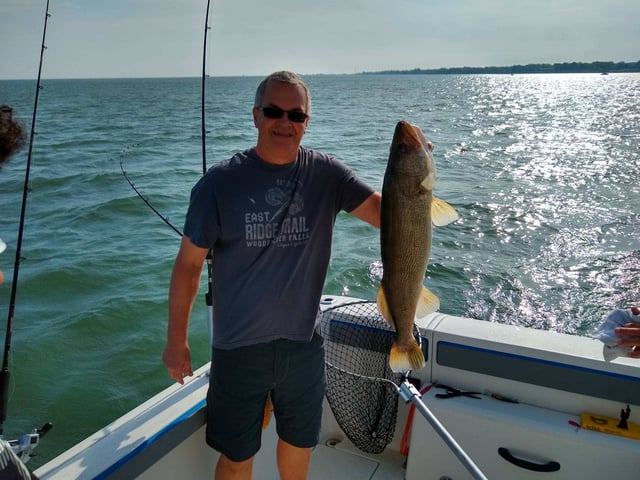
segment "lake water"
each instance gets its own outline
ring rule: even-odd
[[[432,255],[425,282],[440,298],[443,313],[586,336],[609,310],[639,302],[640,283],[640,74],[559,75],[356,75],[307,77],[313,98],[312,119],[303,145],[335,154],[375,188],[380,189],[395,124],[403,119],[419,125],[434,143],[439,176],[435,194],[451,203],[461,215],[460,221],[434,231]],[[202,173],[200,98],[200,78],[175,79],[44,80],[39,103],[14,324],[11,363],[12,378],[6,436],[11,438],[51,421],[55,428],[42,440],[33,468],[95,431],[171,383],[160,360],[165,338],[168,282],[180,237],[146,206],[125,180],[120,165],[148,201],[180,231],[191,187]],[[208,78],[207,83],[207,162],[208,166],[254,144],[256,136],[250,112],[259,77]],[[324,292],[374,299],[380,277],[378,231],[345,214],[338,217],[331,264]],[[0,236],[9,246],[0,259],[6,282],[0,288],[0,323],[7,317],[27,153],[26,147],[0,173]],[[0,102],[13,106],[15,115],[30,128],[35,86],[33,81],[0,81]],[[194,367],[208,362],[206,311],[201,295],[192,316],[191,333]]]

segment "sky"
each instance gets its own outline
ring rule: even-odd
[[[276,70],[287,69],[303,74],[422,69],[467,66],[503,66],[516,64],[607,61],[640,61],[640,1],[621,0],[211,0],[205,73],[212,76],[253,75],[264,76]],[[42,73],[42,78],[181,77],[202,75],[206,0],[50,0]],[[0,79],[32,79],[37,77],[47,0],[0,0]]]

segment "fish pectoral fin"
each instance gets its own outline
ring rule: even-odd
[[[436,178],[435,173],[431,173],[425,177],[421,183],[422,188],[427,191],[432,191],[436,184]]]
[[[405,372],[411,370],[418,370],[424,367],[425,363],[424,355],[420,347],[416,341],[412,338],[413,342],[409,348],[401,347],[395,342],[393,343],[389,357],[389,365],[392,371],[397,372]]]
[[[432,292],[423,285],[420,295],[416,311],[416,318],[422,318],[429,314],[434,312],[438,310],[440,306],[440,302],[438,297]]]
[[[435,197],[433,197],[431,207],[431,217],[432,223],[436,226],[444,226],[456,221],[459,217],[457,211],[449,204],[445,201]]]
[[[382,284],[380,284],[378,289],[377,296],[377,303],[378,309],[383,317],[391,327],[395,329],[395,325],[393,321],[389,310],[384,291]]]

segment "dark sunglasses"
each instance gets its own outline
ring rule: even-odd
[[[296,123],[302,123],[308,118],[307,114],[299,110],[292,110],[286,111],[276,106],[267,106],[258,108],[263,112],[264,116],[270,119],[280,119],[286,113],[289,120]]]

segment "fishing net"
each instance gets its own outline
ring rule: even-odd
[[[338,306],[325,310],[319,328],[324,339],[327,382],[327,400],[340,427],[355,446],[366,453],[381,453],[394,437],[398,404],[397,386],[403,379],[403,375],[392,371],[389,366],[389,353],[396,334],[380,314],[374,302],[357,302]],[[419,342],[420,336],[416,334],[416,338]]]

